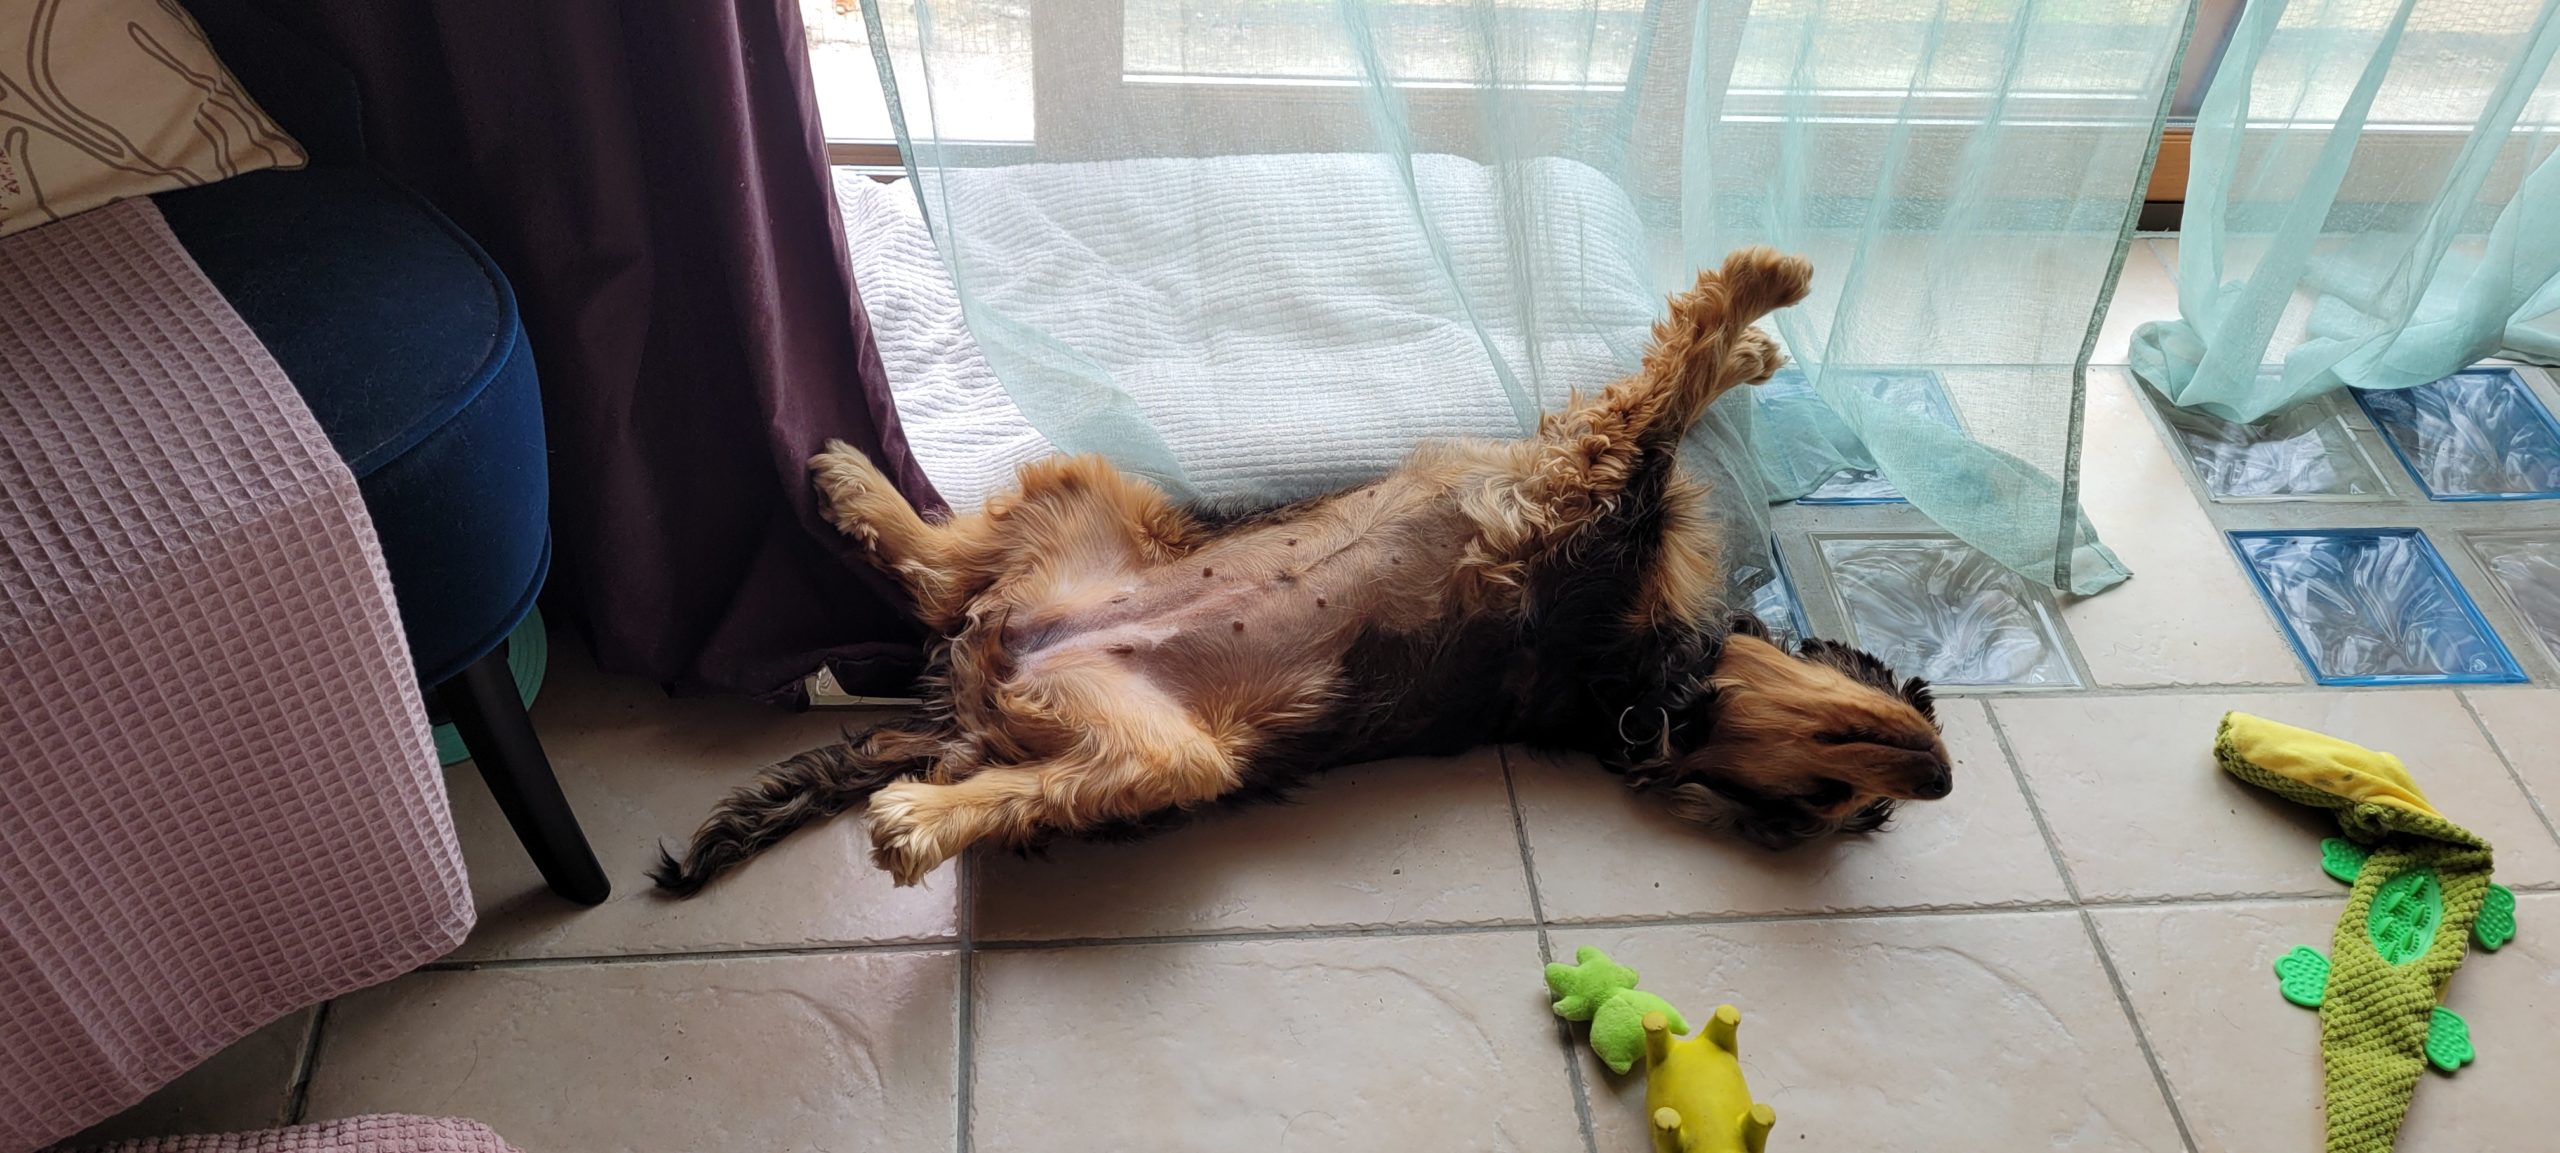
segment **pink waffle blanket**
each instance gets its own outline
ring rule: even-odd
[[[519,1153],[485,1126],[468,1120],[380,1114],[323,1123],[231,1134],[153,1138],[91,1148],[84,1153]]]
[[[118,1111],[235,1040],[287,1012],[400,974],[460,943],[474,921],[466,877],[390,588],[356,484],[277,365],[189,258],[149,202],[136,200],[0,239],[0,1153],[34,1149]]]

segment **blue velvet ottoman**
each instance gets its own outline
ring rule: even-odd
[[[547,461],[537,377],[507,281],[477,245],[423,201],[361,165],[317,164],[300,171],[263,171],[155,198],[174,233],[282,367],[358,480],[378,536],[420,681],[455,724],[508,819],[556,893],[586,905],[604,900],[611,888],[549,768],[506,665],[503,641],[533,607],[550,565]]]

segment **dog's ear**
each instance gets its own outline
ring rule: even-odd
[[[1767,640],[1771,635],[1765,624],[1754,614],[1746,612],[1732,614],[1729,624],[1729,629],[1732,633]]]

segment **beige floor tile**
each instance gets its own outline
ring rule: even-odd
[[[446,776],[481,918],[456,959],[586,956],[951,939],[957,927],[956,871],[946,866],[919,888],[897,889],[869,861],[859,813],[805,829],[689,901],[659,897],[644,874],[663,844],[679,848],[719,799],[771,762],[836,739],[861,714],[791,712],[733,699],[670,699],[647,682],[598,674],[580,648],[564,638],[553,646],[551,672],[532,714],[557,773],[615,888],[605,906],[581,910],[548,892],[469,762],[451,767]]]
[[[2466,689],[2464,693],[2513,769],[2549,815],[2560,816],[2560,690],[2525,688]]]
[[[206,1134],[272,1127],[284,1123],[315,1009],[304,1009],[288,1015],[245,1037],[121,1113],[63,1141],[57,1148],[73,1148],[141,1138],[186,1134]]]
[[[955,1142],[957,956],[949,953],[867,953],[502,968],[420,973],[340,1000],[327,1023],[311,1084],[308,1116],[316,1121],[377,1111],[457,1115],[480,1119],[526,1153],[741,1150],[948,1150]]]
[[[2067,601],[2060,610],[2096,683],[2105,687],[2303,683],[2304,670],[2259,599],[2222,534],[2215,529],[2146,411],[2129,375],[2121,369],[2093,369],[2088,376],[2082,499],[2084,510],[2101,537],[2135,574],[2127,582],[2096,596]]]
[[[2015,904],[2066,900],[2065,887],[1992,733],[1981,701],[1941,699],[1938,711],[1957,764],[1955,792],[1941,802],[1905,805],[1887,829],[1875,834],[1834,838],[1775,853],[1736,840],[1711,835],[1669,814],[1586,759],[1513,750],[1510,755],[1545,914],[1552,921]]]
[[[1060,843],[1043,858],[991,852],[979,858],[974,929],[977,940],[1136,936],[1241,930],[1528,923],[1531,907],[1498,750],[1487,748],[1454,758],[1399,761],[1337,769],[1320,777],[1290,805],[1259,804],[1204,816],[1186,827],[1130,844]]]
[[[1544,995],[1534,934],[1508,932],[1294,941],[1207,942],[982,953],[974,1006],[973,1146],[982,1152],[1168,1150],[1513,1150],[1553,1153],[1582,1146],[1566,1068]]]
[[[2091,357],[2092,365],[2121,365],[2126,363],[2132,333],[2145,322],[2175,319],[2179,313],[2176,288],[2155,240],[2138,239],[2127,253],[2116,291]]]
[[[2280,998],[2272,962],[2298,944],[2326,951],[2345,894],[2335,901],[2102,910],[2095,913],[2102,938],[2201,1153],[2320,1149],[2323,1128],[2318,1016]],[[2523,894],[2519,900],[2520,937],[2494,955],[2474,951],[2449,985],[2448,1005],[2467,1020],[2478,1059],[2453,1077],[2423,1075],[2396,1149],[2401,1153],[2469,1153],[2550,1148],[2549,1074],[2560,1067],[2560,931],[2560,896]]]
[[[1641,987],[1661,994],[1697,1022],[1721,1001],[1739,1007],[1742,1062],[1756,1096],[1779,1115],[1770,1150],[1890,1150],[1901,1153],[2044,1149],[2170,1151],[2180,1144],[2174,1123],[2076,912],[2061,911],[1618,929],[1554,935],[1559,955],[1589,943],[1640,971]],[[1641,1074],[1615,1077],[1580,1046],[1601,1153],[1638,1153],[1647,1147]]]
[[[1992,706],[2083,897],[2096,900],[2207,896],[2326,895],[2336,887],[2318,868],[2317,841],[2337,832],[2333,818],[2232,779],[2213,764],[2212,745],[2221,714],[2236,709],[2398,754],[2440,809],[2496,844],[2501,879],[2522,885],[2560,879],[2560,851],[2455,693],[2439,689],[2379,692],[2011,699]]]

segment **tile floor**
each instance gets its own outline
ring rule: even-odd
[[[1343,769],[1291,807],[1238,811],[1141,844],[1063,846],[1045,860],[981,857],[896,891],[864,862],[856,819],[809,831],[694,903],[664,903],[645,891],[641,867],[758,764],[823,741],[861,716],[665,698],[645,684],[599,675],[563,642],[535,717],[619,891],[604,908],[574,912],[545,894],[467,765],[449,777],[482,921],[467,945],[429,969],[276,1023],[93,1133],[106,1138],[398,1111],[475,1116],[531,1153],[619,1150],[1643,1150],[1640,1079],[1611,1076],[1547,1011],[1539,963],[1587,944],[1605,947],[1692,1015],[1738,1003],[1752,1085],[1780,1114],[1772,1149],[2309,1151],[2319,1147],[2317,1020],[2276,996],[2271,961],[2295,944],[2323,945],[2344,892],[2318,870],[2319,820],[2212,769],[2212,727],[2223,709],[2244,708],[2399,752],[2445,808],[2494,841],[2524,929],[2515,945],[2470,959],[2452,988],[2481,1056],[2457,1077],[2424,1079],[2400,1149],[2428,1153],[2546,1147],[2536,1087],[2560,1061],[2560,688],[2349,688],[2311,686],[2122,377],[2092,374],[2088,514],[2139,576],[2119,591],[2060,607],[2091,688],[1953,697],[1943,709],[1959,785],[1946,802],[1909,807],[1891,831],[1773,854],[1705,839],[1647,809],[1585,761],[1510,749]],[[2136,265],[2100,356],[2121,359],[2129,309],[2171,309],[2163,265]]]

